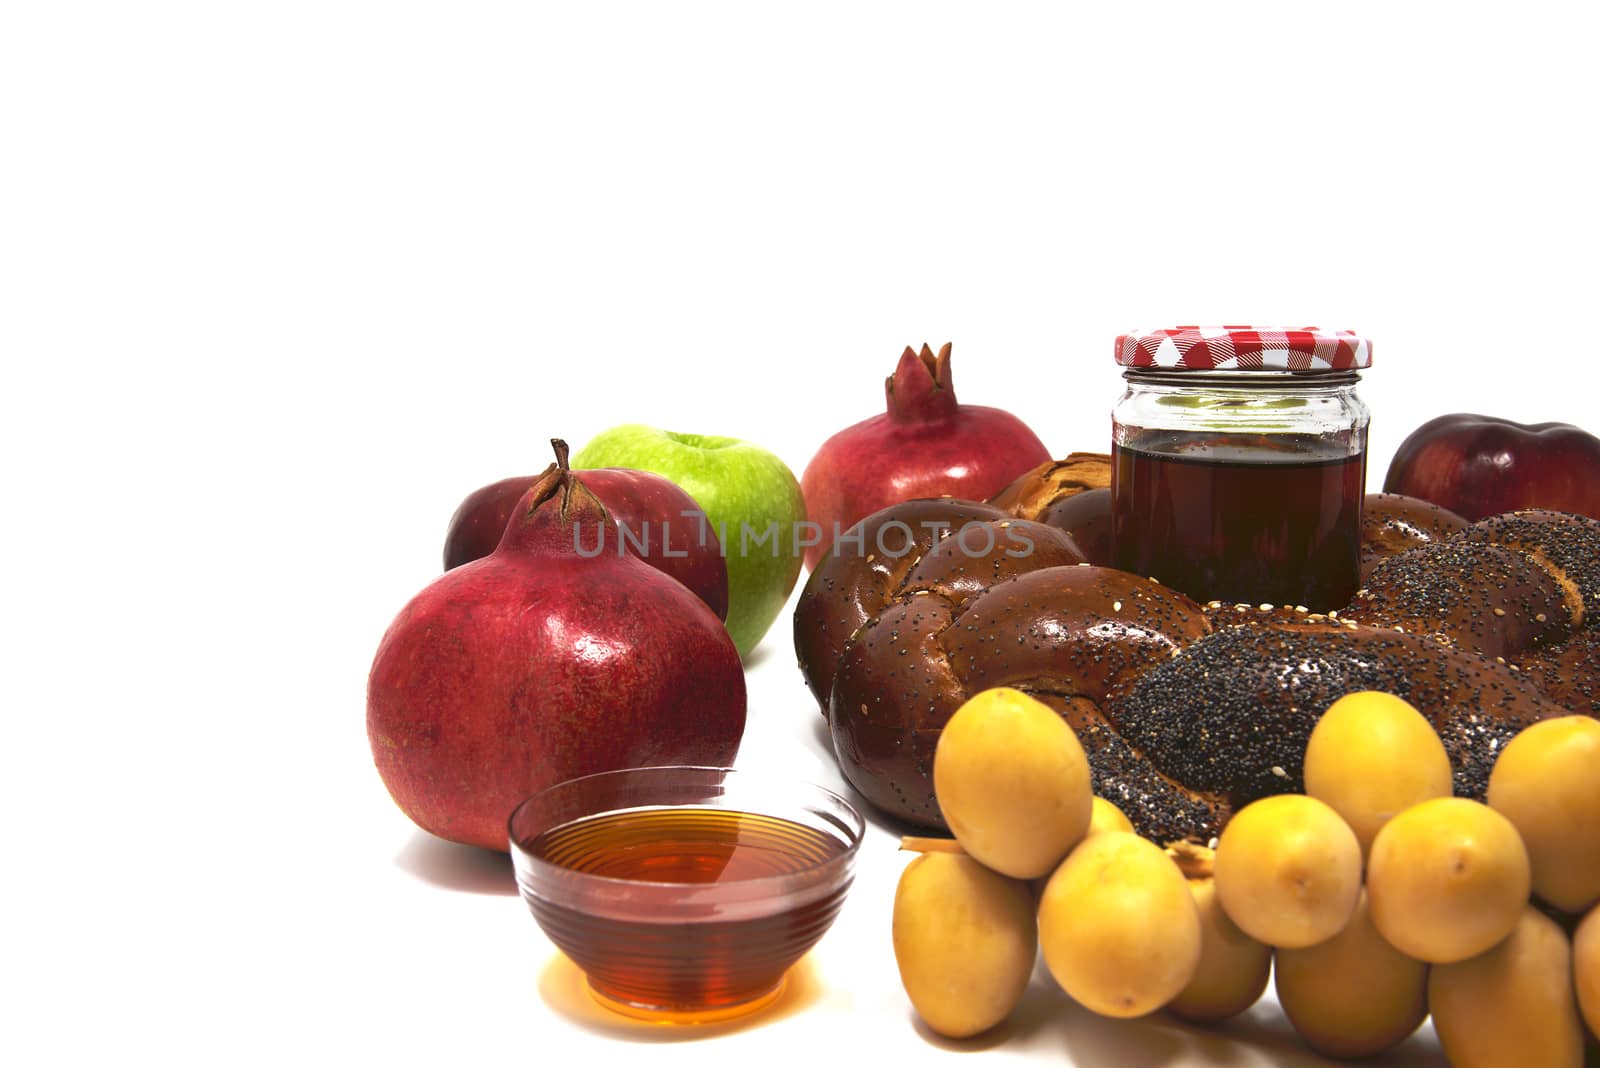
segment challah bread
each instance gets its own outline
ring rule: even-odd
[[[1470,525],[1438,541],[1398,553],[1376,564],[1367,582],[1341,616],[1350,620],[1430,635],[1452,646],[1507,660],[1553,647],[1585,627],[1586,619],[1600,611],[1600,522],[1585,517],[1548,511],[1528,511],[1494,516]]]
[[[1388,494],[1366,526],[1371,572],[1365,588],[1346,609],[1320,616],[1299,606],[1198,604],[1150,579],[1081,563],[1074,539],[1038,536],[1039,555],[966,558],[959,542],[928,537],[894,560],[868,559],[873,533],[895,520],[913,527],[930,518],[1000,530],[1004,515],[1057,506],[1094,491],[1042,485],[1010,502],[1011,511],[951,500],[902,504],[864,520],[866,551],[852,556],[837,551],[812,574],[796,615],[797,648],[807,679],[827,716],[845,777],[874,805],[913,824],[942,825],[930,782],[932,755],[945,720],[970,696],[991,686],[1015,686],[1053,705],[1074,727],[1089,754],[1098,792],[1124,809],[1143,833],[1161,839],[1215,834],[1233,807],[1267,794],[1298,789],[1304,743],[1320,711],[1348,692],[1378,688],[1409,699],[1435,724],[1453,759],[1458,792],[1480,797],[1498,747],[1524,726],[1546,716],[1600,708],[1600,628],[1585,625],[1600,613],[1600,522],[1560,513],[1516,513],[1453,529],[1459,516]]]
[[[1555,647],[1521,659],[1515,666],[1551,701],[1573,712],[1600,717],[1600,626],[1591,623],[1567,641]]]
[[[1054,504],[1081,493],[1110,488],[1112,468],[1110,454],[1073,452],[1063,459],[1042,464],[1021,476],[992,498],[990,503],[1018,518],[1037,520]]]
[[[874,617],[850,641],[834,678],[828,712],[835,750],[846,778],[873,804],[910,822],[937,826],[941,821],[931,788],[932,757],[940,729],[959,706],[975,692],[1004,684],[1050,698],[1080,730],[1117,681],[1170,658],[1185,644],[1210,631],[1197,605],[1182,595],[1127,573],[1084,565],[1046,568],[1003,581],[962,602],[926,587],[902,594]]]
[[[989,501],[1019,518],[1037,521],[1062,529],[1072,537],[1090,563],[1102,566],[1114,566],[1111,541],[1111,458],[1108,454],[1073,453],[1064,459],[1044,464],[1023,475]]]
[[[1361,565],[1363,582],[1368,581],[1375,566],[1388,557],[1444,538],[1467,525],[1468,521],[1457,514],[1432,503],[1404,495],[1391,493],[1366,494],[1363,502],[1361,534]]]
[[[1576,589],[1586,617],[1600,619],[1600,521],[1582,515],[1546,510],[1523,510],[1489,517],[1467,527],[1456,538],[1497,544],[1526,553]]]
[[[1015,519],[1006,511],[978,502],[938,498],[907,501],[868,516],[838,538],[811,574],[801,594],[794,617],[794,636],[799,667],[825,716],[837,663],[850,637],[896,595],[906,572],[915,566],[934,541],[936,531],[979,521]]]
[[[1103,717],[1124,742],[1172,780],[1221,802],[1205,826],[1187,824],[1188,814],[1125,808],[1140,832],[1160,840],[1215,834],[1230,811],[1270,794],[1303,791],[1302,764],[1306,742],[1321,713],[1342,695],[1363,690],[1379,690],[1403,697],[1421,710],[1440,734],[1453,765],[1457,793],[1481,798],[1499,748],[1525,726],[1563,711],[1510,668],[1481,655],[1454,650],[1419,635],[1327,620],[1226,627],[1187,646],[1180,655],[1132,676],[1100,706]],[[1096,772],[1096,791],[1121,806],[1118,781]]]
[[[1446,540],[1397,554],[1377,564],[1366,584],[1339,615],[1354,622],[1431,637],[1450,646],[1494,657],[1510,656],[1565,640],[1582,621],[1583,607],[1578,592],[1541,564],[1530,554],[1498,544],[1452,536]]]

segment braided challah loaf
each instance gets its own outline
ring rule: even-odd
[[[863,521],[860,540],[843,542],[813,573],[797,608],[794,632],[802,670],[828,721],[845,778],[879,809],[918,825],[943,825],[931,786],[931,761],[942,725],[968,697],[991,686],[1014,686],[1051,704],[1075,727],[1089,755],[1097,792],[1122,807],[1142,833],[1160,840],[1215,835],[1232,810],[1263,795],[1299,790],[1305,741],[1322,710],[1345,693],[1378,688],[1411,700],[1438,728],[1454,763],[1458,793],[1481,797],[1497,750],[1518,730],[1542,717],[1600,707],[1600,628],[1585,625],[1600,616],[1600,521],[1553,512],[1520,512],[1471,525],[1426,503],[1382,494],[1371,497],[1364,535],[1366,585],[1346,610],[1321,616],[1293,606],[1202,605],[1147,578],[1086,563],[1070,536],[1015,514],[1056,509],[1087,486],[1015,496],[1009,513],[992,506],[946,499],[898,504]],[[886,530],[897,533],[889,556],[880,542]],[[1018,536],[1035,547],[1022,554]]]

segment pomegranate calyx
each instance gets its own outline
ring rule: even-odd
[[[903,352],[895,371],[885,382],[887,413],[893,421],[902,423],[933,422],[951,418],[956,412],[958,404],[953,387],[950,365],[951,343],[945,343],[936,354],[925,343],[919,352],[908,346]]]
[[[548,500],[559,492],[563,495],[559,510],[565,516],[570,498],[572,478],[569,463],[569,446],[562,438],[552,438],[550,442],[557,461],[543,471],[524,497],[527,504],[524,514],[524,522],[532,518],[535,512]]]
[[[553,438],[551,442],[557,461],[547,468],[530,489],[525,512],[525,520],[531,519],[536,511],[558,492],[561,496],[558,513],[563,521],[571,521],[574,510],[592,510],[598,513],[598,518],[605,519],[609,514],[603,503],[582,483],[569,466],[569,446],[563,439]]]
[[[601,524],[600,545],[604,543],[610,521],[610,511],[569,466],[569,448],[563,439],[551,439],[557,461],[546,468],[522,498],[520,519],[507,528],[499,545],[524,550],[540,540],[539,528],[548,529],[551,519],[540,520],[548,504],[555,498],[553,521],[563,528],[590,523]]]

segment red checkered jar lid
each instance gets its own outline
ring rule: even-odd
[[[1158,370],[1331,372],[1368,368],[1371,364],[1372,343],[1354,332],[1313,327],[1291,328],[1268,328],[1244,326],[1183,326],[1134,332],[1116,338],[1116,362],[1125,368]]]

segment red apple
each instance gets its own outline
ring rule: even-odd
[[[906,347],[894,374],[886,380],[887,411],[842,430],[825,441],[800,479],[809,520],[821,528],[821,541],[806,550],[806,566],[814,568],[831,546],[833,537],[867,516],[907,500],[945,496],[971,500],[987,500],[1029,470],[1051,458],[1037,436],[1014,415],[996,408],[959,404],[953,388],[950,365],[951,345],[945,344],[936,356],[925,344],[920,353]]]
[[[583,472],[583,484],[603,503],[621,531],[627,532],[629,551],[684,584],[705,602],[721,620],[727,617],[729,591],[728,573],[719,538],[694,499],[672,481],[650,472],[608,467]],[[518,502],[541,476],[508,478],[476,490],[462,502],[449,523],[444,550],[444,566],[447,571],[490,554],[499,543]]]
[[[508,845],[506,822],[513,807],[532,793],[581,774],[659,764],[729,765],[737,752],[745,721],[746,691],[740,657],[723,624],[690,589],[618,546],[619,528],[582,476],[568,470],[565,445],[557,442],[558,459],[519,502],[499,544],[490,555],[442,574],[404,607],[382,639],[368,678],[367,729],[377,769],[395,801],[421,828],[451,840],[504,851]]]
[[[1417,497],[1450,510],[1471,521],[1517,509],[1544,508],[1600,518],[1600,438],[1565,423],[1520,424],[1508,420],[1472,414],[1450,414],[1424,423],[1401,444],[1388,469],[1383,491]]]

